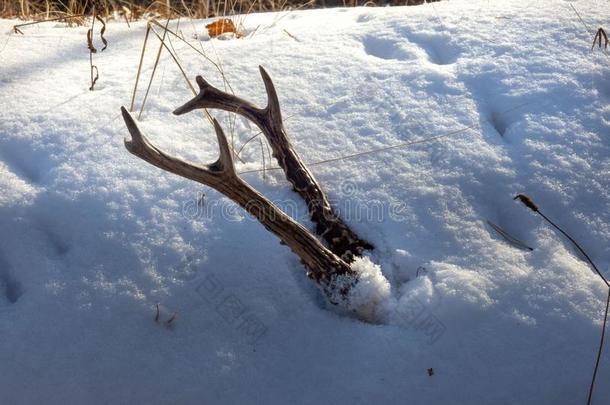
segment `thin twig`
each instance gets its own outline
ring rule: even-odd
[[[97,67],[98,66],[93,65],[93,53],[96,53],[97,51],[93,44],[93,31],[95,24],[96,6],[94,2],[93,9],[93,14],[91,28],[87,32],[87,46],[89,51],[90,67],[90,82],[91,84],[89,90],[92,91],[94,90],[94,87],[99,77],[99,73]],[[94,75],[94,69],[95,71],[95,78]]]
[[[266,165],[265,156],[265,152],[262,139],[260,137],[259,140],[261,149],[262,159],[262,172],[263,180],[266,180],[266,174],[265,169]]]
[[[157,53],[155,62],[153,68],[148,86],[144,97],[140,111],[138,115],[138,119],[140,119],[145,106],[146,101],[153,81],[154,77],[160,58],[162,50],[164,46],[164,43],[162,39],[162,43],[160,45]],[[168,17],[166,24],[166,29],[168,24],[169,25],[170,20]],[[163,36],[164,39],[167,31],[164,31]]]
[[[476,123],[457,130],[452,131],[425,139],[414,141],[405,142],[380,148],[373,149],[323,160],[314,162],[307,163],[308,166],[315,166],[354,158],[370,154],[373,154],[409,146],[431,142],[467,131],[473,129],[480,127],[480,123]],[[523,107],[530,103],[526,102],[501,112],[501,114],[505,114]],[[261,171],[260,169],[255,169],[239,172],[241,174],[253,173]],[[274,170],[280,170],[280,167],[272,167],[266,169],[267,171]],[[487,122],[490,120],[483,120],[483,122]]]
[[[84,14],[77,14],[75,15],[72,14],[68,15],[54,18],[37,21],[20,24],[14,25],[13,27],[13,31],[20,34],[24,35],[22,31],[19,28],[26,26],[28,26],[42,23],[47,22],[51,22],[55,21],[66,20],[74,18],[84,17],[86,15]]]
[[[238,157],[239,156],[244,148],[252,141],[261,135],[264,131],[260,130],[257,132],[245,141],[242,145],[237,152]],[[282,120],[285,122],[293,118],[296,115],[291,115]]]
[[[152,25],[147,24],[147,26],[144,40],[141,53],[139,64],[136,77],[130,108],[130,112],[133,112],[136,94],[139,81],[145,53],[146,48],[150,30]]]
[[[492,222],[488,220],[487,221],[488,225],[491,227],[506,240],[513,245],[517,246],[517,247],[531,251],[535,250],[534,249],[530,247],[520,240],[512,236],[505,231],[497,225]]]
[[[151,28],[153,32],[161,42],[161,46],[165,48],[175,62],[193,94],[196,95],[197,93],[196,89],[188,78],[182,66],[174,54],[165,42],[165,39],[158,34],[154,28]],[[211,117],[209,122],[212,122]]]
[[[197,95],[197,92],[191,81],[189,79],[180,62],[175,54],[165,42],[165,38],[162,38],[153,27],[151,27],[153,34],[160,40],[162,45],[167,51],[171,57],[178,67],[182,75],[191,91],[193,95]],[[204,114],[210,123],[213,123],[213,118],[209,112],[208,108],[204,108]],[[238,156],[234,154],[243,164],[245,162]],[[235,151],[232,146],[231,150]]]
[[[548,223],[572,242],[572,243],[580,252],[603,281],[608,288],[608,293],[602,326],[600,340],[595,365],[589,390],[587,404],[591,404],[593,392],[604,343],[606,326],[608,317],[608,312],[610,305],[610,284],[581,246],[568,234],[540,211],[539,207],[526,195],[522,194],[518,194],[514,199],[522,202],[527,207],[534,212],[538,214]]]
[[[599,346],[596,358],[596,361],[589,390],[587,404],[590,405],[591,403],[594,386],[598,370],[605,338],[605,334],[607,323],[610,304],[610,289],[609,287],[607,297],[605,310],[604,317],[602,325],[602,329]]]
[[[283,32],[291,38],[298,42],[301,42],[298,38],[289,32],[285,29],[283,29]]]
[[[573,4],[570,4],[571,7],[575,13],[582,24],[590,35],[592,32],[588,27],[582,18],[580,14],[577,10]]]
[[[598,42],[598,45],[601,50],[602,47],[602,39],[603,41],[603,45],[604,49],[608,48],[609,41],[607,35],[602,27],[600,27],[595,35],[593,39],[591,50],[595,49],[596,42]]]

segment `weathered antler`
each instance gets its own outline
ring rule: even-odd
[[[300,257],[303,263],[308,269],[308,276],[316,281],[330,300],[336,303],[347,296],[347,292],[357,281],[357,275],[348,264],[328,249],[304,227],[296,222],[239,177],[236,172],[231,152],[226,137],[216,119],[214,124],[220,151],[220,155],[217,161],[208,165],[200,166],[169,155],[155,146],[142,134],[128,111],[121,107],[123,117],[132,138],[125,140],[125,145],[129,152],[138,157],[161,169],[198,182],[213,188],[233,200],[262,223],[266,229],[273,233],[296,254]]]
[[[374,248],[369,242],[358,237],[335,213],[325,193],[292,146],[283,126],[279,100],[271,78],[263,68],[259,67],[268,97],[268,106],[260,109],[248,101],[220,90],[208,83],[200,75],[196,78],[200,91],[196,97],[174,111],[178,115],[200,108],[216,108],[240,114],[255,123],[265,135],[273,151],[273,155],[277,160],[279,165],[284,171],[294,190],[300,194],[307,204],[312,222],[316,225],[316,232],[327,241],[331,251],[349,263],[353,260],[353,255],[362,255],[363,250]]]

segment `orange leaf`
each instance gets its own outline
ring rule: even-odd
[[[225,33],[234,33],[238,35],[236,28],[232,21],[229,19],[220,19],[210,24],[206,25],[210,37],[215,37]]]

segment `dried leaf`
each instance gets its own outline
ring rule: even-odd
[[[93,65],[91,65],[91,70],[93,79],[90,87],[89,90],[92,91],[94,90],[94,87],[96,83],[99,78],[99,74],[98,71],[97,66]],[[93,78],[93,72],[95,72],[95,76]]]
[[[87,46],[90,52],[92,53],[96,53],[97,51],[93,44],[93,33],[92,29],[89,29],[87,32]]]
[[[106,24],[102,18],[97,14],[96,13],[95,17],[102,25],[102,27],[100,33],[101,40],[104,45],[101,51],[104,51],[107,47],[108,43],[104,36],[104,34],[106,30]]]
[[[208,28],[208,33],[210,37],[216,37],[222,34],[227,33],[234,33],[237,37],[239,35],[235,26],[233,22],[229,19],[220,19],[210,24],[206,25],[207,30]]]

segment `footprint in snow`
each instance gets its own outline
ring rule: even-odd
[[[359,23],[363,23],[371,21],[375,19],[375,16],[371,14],[361,14],[363,15],[359,15],[356,21]]]
[[[459,46],[452,44],[450,39],[447,35],[441,34],[415,34],[409,31],[405,31],[403,34],[405,39],[419,46],[427,55],[429,62],[438,65],[449,65],[455,63],[461,55],[462,50]]]
[[[23,293],[23,290],[21,284],[15,277],[9,264],[0,253],[0,299],[5,298],[9,303],[13,304],[17,302]]]
[[[416,55],[405,48],[399,43],[394,40],[385,38],[381,38],[374,36],[367,36],[362,40],[365,52],[370,55],[381,59],[390,60],[411,60],[416,59]]]
[[[47,156],[43,153],[36,151],[29,142],[18,140],[8,140],[0,145],[0,158],[4,161],[11,171],[26,181],[31,184],[37,184],[42,182],[45,173],[49,171],[49,161]]]

